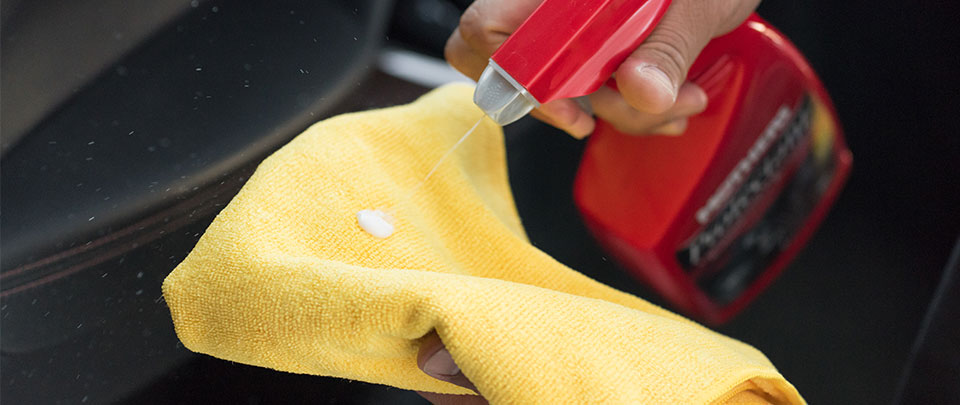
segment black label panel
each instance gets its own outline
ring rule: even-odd
[[[835,171],[832,149],[836,129],[821,105],[807,96],[780,135],[772,142],[739,187],[696,236],[676,254],[679,264],[689,271],[703,269],[697,283],[714,301],[728,303],[734,299],[783,252],[817,205],[833,178]],[[758,198],[781,179],[786,164],[807,139],[811,139],[811,146],[804,161],[791,177],[781,193],[754,226],[744,231],[721,251],[717,251],[717,246],[746,215]]]

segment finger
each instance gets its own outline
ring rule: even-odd
[[[582,139],[594,131],[595,121],[592,116],[583,111],[572,99],[560,99],[544,104],[533,113],[534,116],[566,132],[570,135],[577,139]]]
[[[681,118],[669,122],[665,124],[658,127],[654,128],[650,131],[650,134],[655,135],[672,135],[674,136],[683,134],[686,130],[688,125],[688,120],[685,118]]]
[[[488,403],[486,399],[478,395],[463,395],[441,394],[434,392],[417,391],[418,394],[434,405],[487,405]]]
[[[678,98],[680,84],[685,81],[687,72],[696,57],[712,37],[716,24],[710,23],[714,17],[703,11],[705,7],[695,2],[674,2],[651,34],[625,61],[617,70],[615,76],[620,91],[628,103],[639,111],[655,114],[664,113],[672,107]]]
[[[468,45],[460,34],[460,30],[458,27],[448,40],[445,46],[444,52],[444,56],[450,65],[465,75],[475,80],[479,79],[480,75],[487,65],[489,57],[489,55],[484,56],[473,49]]]
[[[714,37],[720,36],[730,32],[743,23],[753,11],[755,11],[761,2],[761,0],[725,0],[714,4],[726,11],[718,26],[714,31]]]
[[[507,0],[478,0],[471,4],[461,17],[459,26],[452,34],[445,45],[444,56],[452,66],[467,76],[477,80],[485,67],[490,56],[531,13],[543,0],[511,0],[506,4]]]
[[[688,82],[679,88],[677,101],[673,107],[660,114],[652,114],[639,111],[626,102],[620,93],[605,87],[590,95],[590,100],[596,115],[611,124],[620,132],[636,135],[653,133],[654,129],[672,121],[701,113],[707,108],[707,97],[703,90],[695,84]]]
[[[460,34],[467,44],[484,57],[488,57],[523,23],[543,0],[477,0],[470,5],[461,17],[459,26]]]
[[[431,332],[422,339],[417,359],[418,367],[427,374],[434,378],[445,381],[476,391],[476,387],[463,374],[452,358],[452,356],[443,344],[436,332]]]

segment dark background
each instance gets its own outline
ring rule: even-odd
[[[396,2],[275,2],[268,5],[212,2],[157,2],[146,16],[130,5],[77,1],[64,13],[63,3],[3,1],[3,108],[2,217],[2,348],[0,390],[10,403],[202,403],[422,403],[416,395],[370,384],[280,373],[190,354],[176,342],[158,285],[262,158],[314,120],[338,113],[410,101],[426,89],[378,73],[373,56],[385,45],[438,56],[464,2],[412,1]],[[850,182],[824,224],[794,264],[745,312],[717,330],[759,347],[811,403],[893,403],[923,321],[960,229],[960,130],[957,104],[960,100],[959,5],[956,1],[898,2],[765,0],[759,12],[792,39],[815,67],[833,97],[855,159]],[[520,213],[533,243],[563,262],[595,278],[656,302],[658,298],[620,271],[594,243],[579,221],[556,221],[578,216],[569,194],[582,144],[528,118],[507,128],[511,180]],[[64,37],[40,40],[50,30],[91,31],[99,26],[105,37],[58,51]],[[926,376],[941,387],[960,386],[960,376],[943,374]],[[906,396],[906,403],[949,402],[950,396]],[[65,16],[58,25],[29,23],[49,14]],[[32,81],[48,83],[43,93],[26,98]],[[150,30],[114,29],[118,21]],[[107,62],[92,63],[98,53]]]

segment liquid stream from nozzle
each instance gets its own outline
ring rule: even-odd
[[[368,233],[378,238],[386,238],[393,234],[394,228],[394,219],[396,210],[395,207],[382,210],[378,209],[374,210],[363,210],[358,213],[358,223],[361,228]],[[453,152],[472,134],[487,115],[483,114],[478,120],[464,135],[459,138],[455,144],[444,153],[432,167],[420,182],[410,190],[402,201],[408,201],[432,176]]]
[[[459,138],[457,142],[448,150],[441,157],[418,185],[411,189],[410,195],[414,194],[419,188],[425,184],[447,158],[471,135],[487,115],[483,114],[478,120],[463,136]]]

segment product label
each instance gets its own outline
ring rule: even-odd
[[[706,225],[675,254],[681,266],[688,271],[701,270],[698,284],[718,302],[730,302],[785,249],[822,197],[834,175],[833,146],[836,129],[826,109],[816,100],[806,96],[796,109],[781,107],[743,159],[735,167],[703,207],[697,211],[695,220]],[[732,242],[723,243],[731,237],[730,233],[747,215],[759,198],[771,187],[781,181],[788,182],[780,194],[754,226],[741,232]],[[782,179],[788,161],[804,146],[809,138],[810,144],[806,158],[789,179]]]

